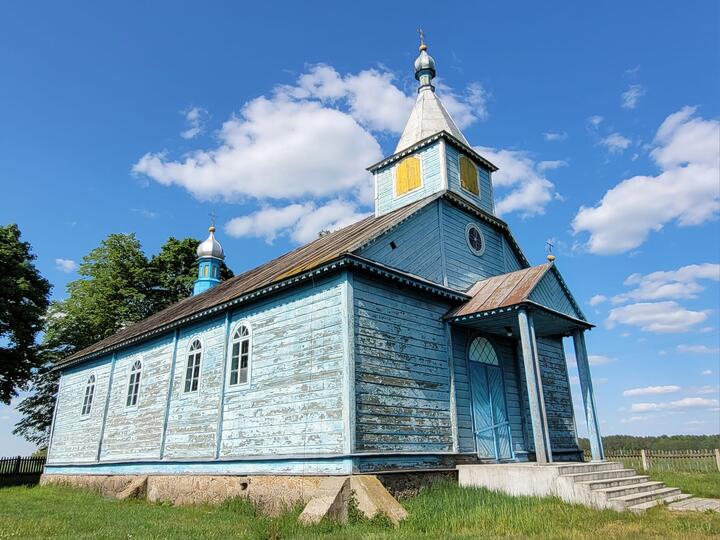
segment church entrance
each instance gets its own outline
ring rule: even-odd
[[[502,372],[497,354],[491,343],[483,337],[477,337],[472,340],[468,351],[470,380],[475,435],[478,458],[505,460],[513,458],[510,428],[507,412]]]

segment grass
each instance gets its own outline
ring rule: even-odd
[[[717,538],[720,534],[720,514],[700,513],[674,513],[660,507],[641,515],[593,510],[580,506],[566,504],[554,498],[511,497],[481,489],[468,489],[449,484],[438,484],[403,503],[410,513],[410,518],[394,529],[385,519],[366,520],[355,517],[346,525],[325,521],[316,526],[305,527],[296,523],[300,508],[274,518],[263,517],[247,500],[236,499],[218,507],[176,507],[137,501],[115,501],[74,489],[55,487],[17,487],[0,489],[0,538],[123,538],[166,538],[337,539],[459,539],[480,537],[586,539],[601,537],[605,540],[620,538]]]
[[[652,470],[647,473],[638,473],[641,474],[647,474],[654,480],[664,481],[668,486],[680,488],[684,492],[700,497],[716,498],[720,499],[720,472],[691,472],[669,471],[656,471]]]

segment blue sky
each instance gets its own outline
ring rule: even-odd
[[[54,284],[53,297],[62,299],[77,262],[111,232],[136,232],[148,254],[156,251],[169,235],[203,237],[213,208],[230,267],[238,274],[315,236],[317,228],[339,226],[368,212],[371,184],[364,168],[393,150],[415,91],[412,63],[417,53],[417,27],[422,25],[438,68],[438,92],[473,146],[502,168],[494,177],[499,207],[532,263],[544,261],[546,240],[553,238],[558,265],[595,328],[588,339],[604,434],[717,433],[720,429],[718,406],[720,276],[718,139],[720,111],[719,4],[710,1],[586,3],[435,3],[325,2],[248,5],[227,2],[79,3],[14,3],[0,11],[0,223],[17,222],[36,253],[40,270]],[[18,416],[12,407],[0,407],[0,454],[24,453],[32,447],[8,434]]]

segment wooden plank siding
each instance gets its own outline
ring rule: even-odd
[[[414,217],[383,236],[367,247],[359,251],[358,255],[430,280],[436,283],[443,284],[443,271],[440,253],[440,241],[438,207],[437,201],[430,204],[418,212]]]
[[[460,183],[459,162],[460,153],[456,148],[451,145],[445,145],[447,156],[448,189],[457,194],[488,213],[494,214],[494,209],[492,189],[490,173],[486,168],[479,164],[472,158],[470,158],[477,166],[480,195],[478,196],[462,188]]]
[[[443,241],[447,266],[446,270],[449,287],[464,291],[468,290],[479,280],[507,272],[502,244],[502,234],[485,222],[478,220],[466,212],[456,207],[447,201],[441,200],[443,227]],[[480,256],[475,255],[468,247],[465,233],[466,227],[469,222],[475,223],[483,233],[486,244],[484,253]]]
[[[355,329],[356,451],[364,452],[451,452],[453,447],[450,408],[450,380],[449,376],[447,342],[442,316],[447,310],[447,304],[420,295],[408,289],[399,289],[391,285],[359,276],[354,277]]]
[[[376,191],[376,215],[384,215],[405,205],[424,198],[442,190],[442,184],[440,160],[440,143],[437,142],[419,150],[413,154],[421,158],[421,171],[422,183],[420,188],[411,191],[399,197],[395,197],[394,187],[395,169],[399,162],[389,165],[375,173]]]
[[[567,366],[561,337],[545,337],[537,339],[537,345],[546,411],[551,444],[553,451],[572,450],[577,450],[577,438],[572,399],[567,370]],[[529,450],[534,450],[529,405],[526,394],[522,396],[526,438]],[[526,385],[524,371],[520,370],[520,385]],[[521,367],[522,358],[517,361]]]
[[[228,387],[225,394],[220,457],[307,454],[340,454],[344,452],[343,383],[345,366],[342,291],[346,279],[342,274],[312,284],[272,300],[259,303],[232,315],[231,328],[241,321],[248,322],[252,332],[252,353],[250,382],[235,389]]]
[[[554,271],[548,271],[538,283],[532,292],[529,297],[530,300],[575,318],[584,320],[584,315],[574,306],[569,297],[561,285],[559,280]]]
[[[62,386],[58,396],[52,443],[48,453],[48,462],[92,462],[96,460],[103,420],[105,399],[108,389],[111,365],[111,356],[99,360],[65,372],[62,376]],[[92,407],[89,415],[82,417],[81,412],[88,378],[92,373],[96,376],[96,382]]]
[[[455,374],[455,381],[457,392],[459,452],[476,452],[473,422],[470,386],[468,372],[468,347],[471,339],[482,334],[462,327],[454,327],[452,336]],[[498,356],[502,370],[508,418],[510,423],[513,447],[513,451],[524,451],[526,447],[522,413],[520,379],[513,350],[514,342],[499,339],[489,336],[483,336],[490,340]]]

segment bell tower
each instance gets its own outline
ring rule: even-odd
[[[481,156],[473,149],[437,95],[432,82],[436,75],[436,62],[429,52],[422,33],[419,54],[414,64],[415,77],[418,82],[417,99],[393,154],[367,169],[374,174],[375,188],[375,215],[380,216],[438,192],[451,191],[487,213],[494,214],[491,174],[498,168]]]
[[[224,252],[222,246],[214,237],[215,229],[214,225],[209,227],[209,237],[199,245],[196,252],[198,264],[198,276],[194,283],[193,291],[193,295],[199,294],[217,285],[220,281],[220,273],[224,257]]]

